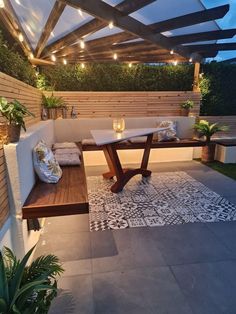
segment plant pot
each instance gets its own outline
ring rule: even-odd
[[[21,126],[20,125],[10,124],[8,126],[8,139],[10,143],[14,143],[19,141],[21,129]]]
[[[202,147],[202,155],[201,160],[204,162],[213,162],[215,159],[215,144],[213,143],[210,143],[206,144],[206,145]]]
[[[190,110],[189,108],[181,108],[181,115],[184,116],[189,116]]]

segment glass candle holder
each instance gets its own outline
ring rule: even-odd
[[[125,120],[122,118],[115,118],[113,121],[113,130],[118,133],[122,133],[125,129]]]

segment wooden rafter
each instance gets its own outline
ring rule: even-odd
[[[210,44],[192,45],[188,45],[188,49],[189,49],[193,52],[201,52],[210,53],[214,51],[223,51],[232,50],[236,50],[236,43],[221,43],[217,44]]]
[[[80,7],[81,8],[90,14],[108,23],[113,20],[115,25],[124,30],[142,38],[152,43],[162,47],[168,50],[172,50],[172,46],[168,38],[161,34],[153,32],[150,27],[129,16],[124,15],[120,11],[108,4],[100,0],[62,0],[72,6],[76,8]],[[178,46],[178,49],[176,49],[176,53],[186,58],[190,58],[190,54],[187,48],[183,46]],[[196,55],[195,58],[197,60],[201,60],[201,56]]]
[[[63,46],[67,46],[73,44],[79,38],[83,38],[88,35],[97,31],[107,26],[107,22],[105,22],[96,18],[76,29],[53,43],[49,45],[48,45],[43,53],[43,55],[51,53],[51,52],[59,49]],[[135,0],[131,1],[129,0],[125,0],[116,6],[116,9],[123,13],[128,15],[129,14],[155,1],[156,0]]]
[[[12,36],[13,36],[20,45],[27,57],[30,53],[32,53],[32,48],[27,36],[22,26],[14,9],[9,0],[4,2],[5,6],[5,7],[0,10],[0,17],[1,19],[7,27]],[[23,41],[19,41],[19,37],[18,39],[20,33],[21,33],[24,39]]]
[[[35,56],[38,57],[39,57],[47,42],[48,38],[49,38],[51,33],[56,25],[58,21],[66,6],[66,4],[58,1],[56,1],[50,14],[45,25],[39,40],[37,46],[35,50]]]
[[[171,37],[170,39],[173,44],[173,46],[175,45],[187,43],[191,43],[200,41],[217,40],[222,39],[231,38],[236,35],[236,29],[229,29],[227,30],[220,30],[204,32],[194,34],[190,34],[177,36]]]

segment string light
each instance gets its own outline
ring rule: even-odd
[[[29,56],[30,59],[33,59],[34,57],[33,53],[30,53]]]
[[[190,64],[193,60],[191,57],[189,60]]]
[[[83,40],[80,40],[80,45],[81,49],[84,49],[85,48],[85,44]]]
[[[4,0],[0,0],[0,8],[4,8],[5,7]]]
[[[67,65],[67,61],[64,57],[63,62],[64,63],[62,64]]]
[[[109,26],[109,27],[111,30],[114,26],[113,22],[111,21],[108,26]]]
[[[84,69],[85,68],[85,64],[83,63],[81,63],[81,67]]]
[[[128,67],[129,66],[130,69],[132,67],[132,63],[129,63]]]
[[[23,42],[24,40],[24,38],[22,34],[20,33],[19,32],[18,38],[20,42]]]
[[[51,56],[51,59],[54,63],[56,61],[56,57],[53,53]]]
[[[172,55],[174,54],[174,50],[172,49],[170,52],[171,56]]]
[[[176,59],[173,63],[175,67],[178,63],[178,62]]]
[[[117,60],[117,55],[118,54],[114,53],[113,58],[115,60]]]

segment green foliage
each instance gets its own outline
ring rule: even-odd
[[[19,53],[14,50],[14,47],[10,48],[7,43],[4,39],[2,34],[0,30],[0,72],[6,73],[7,74],[28,84],[34,86],[36,86],[36,78],[35,71],[30,63],[26,58],[22,57]]]
[[[148,65],[140,64],[134,65],[130,68],[127,64],[121,64],[117,63],[113,64],[107,63],[102,63],[98,64],[86,64],[85,68],[82,68],[80,64],[74,65],[61,65],[42,67],[42,73],[47,81],[51,83],[45,87],[47,88],[52,87],[56,90],[67,91],[152,91],[160,90],[162,91],[169,90],[192,90],[193,69],[193,65],[180,65],[174,66],[170,65],[166,66]]]
[[[54,90],[53,89],[50,85],[49,81],[47,79],[44,74],[41,74],[37,73],[37,77],[36,86],[39,90],[50,91]]]
[[[57,282],[55,277],[63,272],[62,268],[57,257],[53,255],[42,256],[33,261],[30,266],[26,266],[29,259],[34,249],[34,247],[25,255],[21,261],[16,258],[16,257],[10,249],[5,247],[2,253],[0,251],[0,314],[11,314],[16,313],[21,314],[34,314],[32,313],[44,314],[48,313],[51,302],[57,295]]]
[[[32,113],[22,104],[19,101],[15,100],[11,101],[13,102],[9,102],[3,97],[1,97],[0,100],[0,113],[9,121],[9,125],[10,124],[20,125],[26,132],[26,129],[24,119],[27,116],[31,116],[35,117],[33,113]]]
[[[218,123],[210,124],[208,121],[204,120],[200,120],[199,122],[194,125],[194,129],[198,131],[200,136],[205,136],[207,142],[210,142],[211,136],[216,133],[219,132],[223,131],[227,131],[228,129],[228,127],[226,126],[219,126]]]
[[[236,91],[235,87],[236,83],[236,64],[231,64],[221,63],[211,62],[213,63],[203,65],[202,68],[204,74],[200,82],[200,86],[202,94],[202,98],[201,115],[236,115]]]
[[[46,108],[60,108],[65,107],[65,105],[64,101],[62,97],[57,97],[52,94],[53,95],[49,96],[42,95],[42,105]]]
[[[194,106],[194,102],[191,100],[187,100],[181,104],[181,108],[186,109],[192,109]]]

